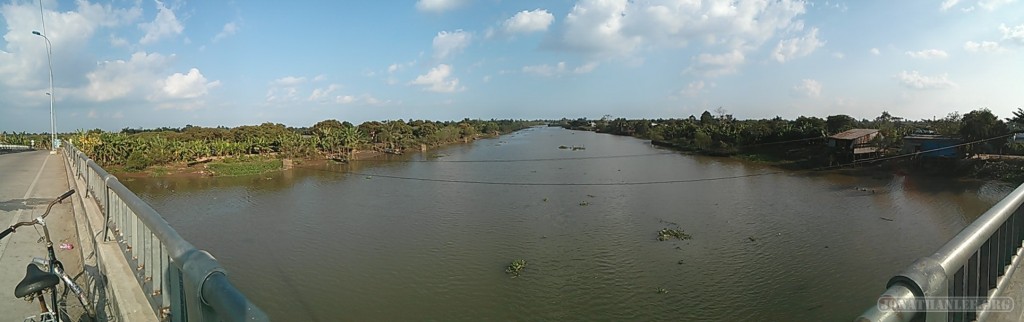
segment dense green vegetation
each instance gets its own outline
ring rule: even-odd
[[[958,138],[968,142],[1005,135],[1015,130],[1024,128],[1024,109],[1018,109],[1012,118],[1001,120],[987,109],[979,109],[966,114],[951,113],[942,118],[915,121],[891,115],[887,111],[872,120],[866,119],[859,120],[847,115],[834,115],[823,118],[802,116],[792,120],[785,120],[780,117],[756,120],[737,120],[720,108],[713,114],[705,110],[699,117],[691,116],[686,119],[650,119],[630,120],[606,116],[598,120],[579,119],[575,120],[562,119],[558,124],[568,129],[589,130],[620,135],[629,135],[652,140],[658,144],[715,155],[738,155],[751,160],[810,159],[824,155],[824,147],[822,143],[827,136],[855,128],[868,128],[879,129],[882,136],[873,142],[887,154],[899,153],[903,136],[914,133],[932,133]],[[993,140],[967,146],[967,153],[995,153],[1022,154],[1024,146],[1007,140]]]
[[[397,153],[407,149],[417,149],[457,142],[466,142],[484,136],[491,136],[518,130],[539,123],[517,120],[466,120],[459,121],[438,122],[418,120],[371,121],[355,126],[350,123],[333,120],[321,121],[308,128],[290,128],[281,124],[267,123],[256,126],[241,126],[233,128],[219,127],[213,128],[188,125],[183,128],[162,128],[150,130],[125,128],[117,134],[99,130],[81,131],[71,136],[70,140],[81,150],[103,166],[123,166],[126,170],[137,171],[154,165],[228,157],[232,158],[250,155],[262,155],[283,158],[343,158],[358,150],[376,150]]]
[[[18,133],[14,133],[0,132],[0,144],[5,144],[31,146],[36,149],[47,149],[50,145],[50,135],[47,133],[28,133],[24,132]]]

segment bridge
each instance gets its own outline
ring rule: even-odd
[[[1015,274],[1021,264],[1024,236],[1024,185],[1021,185],[1002,200],[961,231],[932,255],[918,259],[907,268],[890,278],[877,302],[859,317],[857,321],[1024,321],[1024,274]]]
[[[153,209],[93,161],[69,144],[55,154],[32,150],[24,146],[0,145],[0,226],[8,226],[18,221],[29,220],[41,214],[50,200],[69,189],[78,191],[70,200],[55,206],[46,220],[55,244],[61,243],[56,257],[62,261],[69,276],[85,289],[100,321],[270,321],[266,314],[230,283],[227,272],[211,254],[194,246],[184,239]],[[38,306],[15,298],[13,290],[33,257],[43,257],[46,251],[43,245],[37,242],[38,234],[26,227],[0,241],[0,311],[4,317],[22,318],[39,314]],[[77,317],[80,312],[72,312],[75,308],[69,304],[69,314]]]

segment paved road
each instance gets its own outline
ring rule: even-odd
[[[18,221],[26,221],[41,214],[49,201],[69,189],[65,166],[61,155],[51,155],[46,151],[34,151],[17,153],[0,154],[0,227],[5,228]],[[25,317],[40,313],[38,305],[15,298],[13,290],[16,284],[23,278],[26,267],[33,257],[45,257],[45,246],[37,241],[41,236],[41,231],[30,227],[23,227],[0,242],[0,321],[22,321]],[[83,270],[81,252],[71,203],[65,200],[64,204],[56,204],[47,218],[47,223],[50,228],[51,238],[55,244],[69,243],[76,247],[72,250],[62,250],[57,247],[57,258],[62,261],[69,275],[80,280]],[[69,310],[73,310],[72,316],[78,316],[80,311],[70,305],[77,302],[69,297]]]

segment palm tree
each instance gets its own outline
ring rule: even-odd
[[[365,136],[358,128],[354,127],[343,127],[339,132],[337,136],[340,140],[341,145],[345,148],[347,153],[350,158],[353,151],[361,144],[365,142]]]

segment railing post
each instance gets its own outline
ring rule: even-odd
[[[119,181],[116,177],[112,175],[108,175],[104,181],[105,185],[104,191],[106,196],[105,198],[108,206],[104,208],[104,222],[103,241],[109,241],[109,234],[111,222],[111,208],[113,208],[110,203],[110,196],[111,192],[109,186],[110,188],[111,181]]]

